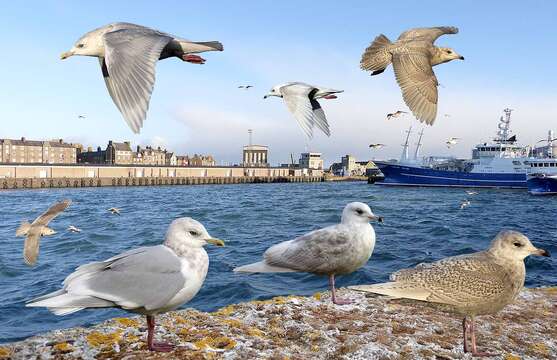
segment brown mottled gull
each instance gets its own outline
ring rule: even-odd
[[[354,272],[366,263],[372,254],[375,243],[375,231],[368,221],[373,220],[383,221],[381,217],[374,215],[368,205],[358,202],[347,204],[342,213],[341,223],[311,232],[295,239],[283,242],[270,247],[264,254],[264,260],[259,262],[235,268],[235,272],[262,273],[277,272],[306,272],[321,275],[328,275],[332,296],[333,303],[340,305],[352,303],[348,300],[337,299],[335,287],[335,275],[342,275]]]
[[[548,251],[534,247],[527,237],[517,231],[501,231],[492,242],[490,248],[482,252],[446,258],[430,264],[421,264],[412,269],[403,269],[391,275],[391,282],[371,285],[351,286],[351,289],[369,292],[401,298],[413,299],[438,304],[445,309],[463,315],[464,351],[480,356],[489,354],[479,352],[476,347],[475,328],[475,316],[495,313],[514,301],[524,284],[525,278],[525,270],[524,259],[530,255],[550,256]],[[471,350],[468,346],[468,334],[471,341]]]
[[[180,218],[173,221],[169,226],[164,243],[158,246],[142,247],[125,252],[103,261],[90,263],[79,267],[64,280],[62,289],[34,299],[27,303],[27,307],[46,307],[56,315],[65,315],[87,308],[115,307],[128,311],[146,315],[148,328],[147,343],[150,351],[172,351],[173,345],[154,342],[155,315],[173,310],[192,299],[200,289],[206,277],[209,261],[207,253],[202,247],[208,243],[223,246],[224,241],[212,238],[202,224],[192,218]]]
[[[31,223],[24,221],[16,231],[16,236],[27,236],[24,243],[23,256],[24,260],[27,265],[32,266],[36,263],[39,252],[40,240],[42,236],[48,236],[53,235],[57,232],[47,226],[52,220],[62,212],[71,204],[71,200],[64,200],[53,205],[45,212],[38,217]]]
[[[199,56],[192,54],[210,51],[223,51],[223,46],[219,41],[199,42],[193,42],[143,26],[122,22],[117,22],[102,27],[89,32],[82,36],[69,51],[65,52],[61,55],[62,60],[74,55],[92,56],[98,58],[104,79],[110,95],[127,123],[134,133],[139,133],[145,119],[155,81],[155,66],[157,61],[172,57],[176,57],[184,61],[197,64],[202,64],[206,61]]]
[[[383,34],[379,35],[365,51],[360,62],[361,69],[372,71],[372,76],[382,73],[390,63],[392,63],[397,81],[402,91],[404,100],[417,119],[430,125],[434,123],[437,113],[438,93],[437,89],[438,81],[433,71],[432,66],[458,59],[464,60],[464,57],[460,55],[450,48],[438,47],[433,45],[436,39],[445,34],[456,34],[459,30],[455,27],[434,27],[430,28],[419,28],[411,29],[402,33],[394,44]]]

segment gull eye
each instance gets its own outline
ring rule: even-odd
[[[448,49],[447,53],[450,54],[453,52],[449,50]]]
[[[85,44],[81,43],[77,45],[77,48],[82,48],[85,46],[83,45]]]
[[[518,242],[514,242],[513,245],[516,247],[522,247],[523,245],[522,244]]]
[[[200,234],[196,231],[194,230],[190,230],[192,231],[189,231],[190,235],[194,236],[198,236]]]
[[[357,209],[356,212],[358,215],[362,215],[364,213],[362,209]]]

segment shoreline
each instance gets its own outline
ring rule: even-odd
[[[432,358],[455,359],[472,359],[462,351],[461,319],[455,315],[450,316],[423,303],[395,299],[341,289],[341,296],[355,300],[354,304],[339,306],[331,305],[329,292],[316,293],[312,296],[287,296],[230,305],[211,313],[202,312],[192,309],[173,311],[157,317],[156,338],[179,345],[175,351],[164,354],[147,352],[144,341],[146,326],[144,317],[133,315],[111,319],[87,328],[79,327],[48,332],[17,342],[0,345],[0,359],[52,358],[61,359],[108,359],[172,359],[176,358],[201,359],[241,359],[254,358],[277,359],[428,359]],[[557,358],[557,287],[523,289],[516,301],[494,316],[481,316],[477,318],[479,347],[500,354],[492,358],[505,360]]]

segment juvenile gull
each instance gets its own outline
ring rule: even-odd
[[[173,345],[153,342],[155,319],[155,315],[176,309],[193,298],[201,288],[207,273],[209,260],[203,246],[209,243],[220,246],[225,245],[222,240],[212,238],[202,224],[192,218],[180,218],[173,221],[169,226],[164,243],[158,246],[142,247],[122,253],[104,261],[90,263],[79,267],[64,280],[62,289],[37,298],[27,303],[27,307],[46,307],[56,315],[64,315],[88,308],[96,308],[115,307],[128,311],[146,315],[148,328],[147,344],[150,351],[172,351]]]
[[[387,120],[390,120],[392,118],[397,118],[401,116],[403,114],[407,114],[407,112],[399,110],[395,111],[397,112],[392,113],[388,113],[387,116]]]
[[[338,98],[333,94],[343,92],[343,90],[337,90],[319,87],[299,82],[291,82],[278,85],[272,88],[268,94],[264,96],[264,99],[271,96],[281,97],[287,105],[289,111],[293,114],[299,125],[308,139],[313,138],[313,127],[316,126],[324,133],[330,137],[330,129],[324,112],[321,106],[317,100],[321,98],[328,99],[333,99]]]
[[[121,215],[120,211],[122,211],[118,208],[112,207],[113,208],[109,208],[108,211],[112,213],[112,214]]]
[[[458,54],[451,48],[437,47],[433,45],[436,39],[445,34],[456,34],[459,30],[455,27],[434,27],[430,28],[417,28],[408,30],[402,33],[394,44],[384,35],[380,34],[365,51],[361,58],[360,69],[372,71],[372,76],[382,73],[390,63],[392,63],[397,81],[402,91],[404,101],[417,119],[430,125],[434,123],[437,114],[438,92],[437,88],[439,84],[433,71],[432,66],[458,59],[464,60],[464,57]]]
[[[69,51],[62,53],[61,60],[74,55],[94,56],[98,58],[104,79],[110,95],[127,123],[134,133],[139,133],[145,119],[154,85],[155,79],[155,65],[157,61],[171,57],[176,57],[184,61],[197,64],[202,64],[206,61],[199,56],[192,54],[210,51],[223,51],[223,46],[219,41],[199,42],[193,42],[162,32],[142,26],[129,23],[117,22],[102,27],[89,32],[82,36]]]
[[[450,137],[452,138],[449,138],[446,142],[447,147],[449,148],[453,145],[456,145],[458,142],[459,138],[454,137]]]
[[[376,149],[380,149],[384,147],[386,145],[379,143],[374,143],[369,145],[369,148]]]
[[[53,235],[57,232],[47,226],[52,220],[62,212],[71,204],[71,200],[68,199],[54,204],[44,213],[39,216],[31,223],[24,221],[16,231],[16,236],[27,236],[24,243],[23,256],[24,260],[27,265],[32,266],[36,263],[38,256],[41,236],[48,236]]]
[[[377,220],[381,222],[382,218],[374,215],[368,205],[358,202],[347,204],[343,211],[340,224],[313,231],[295,239],[283,242],[270,247],[263,255],[264,260],[259,262],[234,268],[234,272],[246,272],[250,273],[265,272],[306,272],[321,275],[328,275],[332,296],[332,303],[340,305],[347,304],[352,301],[339,299],[336,297],[335,282],[335,275],[342,275],[354,272],[366,263],[372,254],[375,243],[375,233],[373,227],[369,224],[369,220]]]
[[[351,289],[375,293],[390,296],[424,301],[437,304],[441,308],[464,316],[463,324],[464,350],[476,356],[488,355],[477,350],[475,334],[475,316],[495,313],[514,301],[524,285],[525,277],[524,259],[530,255],[550,256],[547,251],[533,246],[527,237],[517,231],[501,231],[495,238],[488,249],[481,252],[446,258],[430,264],[420,264],[412,269],[403,269],[391,275],[391,282],[371,285],[351,286]],[[468,346],[468,334],[471,341],[471,350]]]

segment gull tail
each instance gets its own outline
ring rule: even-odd
[[[197,42],[181,41],[180,44],[184,53],[199,53],[209,51],[223,51],[223,46],[221,42],[215,41],[201,42]]]
[[[42,296],[34,299],[26,303],[26,307],[47,307],[49,311],[50,311],[57,315],[66,315],[87,308],[92,308],[111,307],[116,305],[113,302],[101,299],[96,297],[83,295],[73,295],[62,289]]]
[[[384,283],[368,285],[363,285],[349,286],[348,288],[353,290],[373,293],[398,298],[414,299],[415,300],[427,301],[431,294],[431,292],[425,289],[407,283],[393,282],[387,282],[389,283]]]
[[[16,231],[16,236],[18,236],[18,237],[27,235],[31,227],[31,224],[27,221],[23,221],[19,227]]]
[[[238,267],[233,270],[234,272],[257,273],[263,273],[284,272],[297,272],[291,269],[280,267],[269,265],[262,261],[259,262],[250,264]]]
[[[362,70],[366,70],[373,71],[371,75],[376,75],[382,73],[391,62],[392,60],[392,56],[389,51],[392,44],[391,42],[385,35],[381,34],[382,35],[377,36],[371,44],[365,51],[361,59],[360,66]]]

